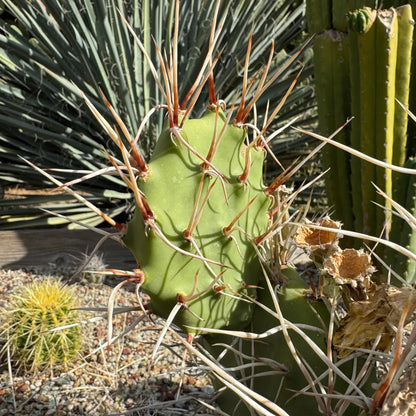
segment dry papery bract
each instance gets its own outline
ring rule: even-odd
[[[336,245],[340,237],[339,233],[325,230],[316,229],[308,226],[308,224],[312,225],[316,225],[321,227],[332,228],[335,230],[340,230],[340,223],[333,220],[328,217],[326,217],[316,222],[311,222],[299,227],[294,237],[294,240],[297,246],[303,248],[313,250],[325,248]]]
[[[345,249],[334,253],[327,258],[324,263],[324,266],[327,272],[340,284],[350,284],[355,287],[359,282],[363,282],[364,279],[372,275],[376,270],[372,263],[370,255],[361,250],[349,249]]]
[[[380,285],[375,288],[374,293],[370,295],[368,300],[358,301],[351,303],[346,317],[342,319],[334,337],[333,343],[337,350],[341,358],[349,355],[357,349],[371,349],[375,347],[378,351],[386,352],[390,351],[395,338],[398,325],[404,309],[408,304],[409,312],[405,321],[405,325],[409,323],[413,318],[413,314],[416,307],[416,295],[413,289],[407,288],[400,288],[384,285]],[[380,338],[376,346],[374,344],[378,338]]]
[[[297,247],[302,248],[319,270],[323,269],[323,264],[326,258],[332,253],[340,250],[338,243],[341,236],[343,235],[336,231],[341,229],[341,223],[335,221],[327,217],[325,217],[315,222],[311,222],[307,220],[304,225],[299,226],[293,239]],[[314,227],[323,227],[331,229],[334,229],[334,232],[317,228]]]
[[[371,279],[372,275],[376,270],[372,263],[370,255],[361,250],[349,249],[345,249],[336,252],[324,259],[323,266],[324,280],[326,285],[333,286],[334,284],[340,286],[343,295],[344,301],[348,304],[350,300],[355,301],[366,300],[373,290],[375,286]]]

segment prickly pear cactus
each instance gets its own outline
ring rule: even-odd
[[[242,327],[250,321],[253,305],[241,297],[254,296],[261,274],[252,240],[266,231],[268,222],[269,197],[265,194],[262,179],[264,152],[260,146],[247,145],[247,134],[244,128],[228,124],[223,111],[218,107],[208,110],[201,119],[187,119],[180,129],[181,141],[170,132],[169,126],[165,127],[158,141],[146,175],[139,178],[137,183],[151,211],[163,237],[148,227],[139,209],[129,225],[124,241],[134,254],[145,276],[142,287],[150,295],[152,309],[156,314],[167,317],[177,302],[183,305],[174,321],[189,332],[194,332],[190,327],[205,326],[216,328],[229,326]]]
[[[266,137],[266,130],[284,103],[285,97],[270,114],[266,114],[262,130],[245,122],[260,96],[270,87],[282,70],[268,77],[274,48],[264,69],[248,81],[250,42],[245,63],[241,98],[234,112],[234,105],[226,111],[223,103],[216,98],[213,69],[213,50],[216,34],[216,16],[213,21],[209,50],[201,74],[179,105],[177,62],[179,1],[176,0],[176,18],[170,61],[165,61],[157,46],[161,70],[160,77],[149,58],[149,64],[166,102],[151,111],[141,125],[159,108],[167,109],[167,119],[150,160],[146,162],[136,145],[142,130],[133,139],[110,103],[104,99],[118,126],[118,132],[84,95],[85,101],[106,132],[119,148],[121,157],[117,161],[110,156],[113,167],[134,193],[136,208],[135,215],[125,227],[92,206],[94,210],[118,230],[117,235],[134,254],[139,268],[133,272],[114,271],[119,274],[131,276],[149,296],[151,312],[166,319],[164,330],[169,328],[187,348],[211,368],[222,385],[229,387],[217,402],[223,410],[244,416],[254,414],[297,414],[307,409],[311,415],[346,414],[341,408],[348,408],[350,402],[368,410],[369,405],[363,384],[372,385],[372,365],[361,371],[361,360],[338,362],[331,347],[337,312],[346,312],[338,303],[341,298],[340,282],[326,284],[310,287],[285,258],[297,240],[323,272],[326,256],[339,251],[339,224],[326,218],[317,224],[307,224],[303,233],[295,232],[303,216],[293,223],[289,211],[293,195],[283,185],[293,172],[288,168],[266,188],[263,183],[263,164],[268,143],[277,133]],[[209,107],[200,119],[191,119],[191,110],[206,82],[209,90]],[[186,341],[169,326],[173,322],[188,334]],[[128,26],[142,52],[148,57],[148,53],[132,28]],[[366,285],[357,283],[361,292],[367,289]],[[339,397],[338,404],[331,405],[332,398]],[[286,98],[296,82],[296,78],[288,89]],[[295,54],[285,65],[297,58]],[[198,348],[210,353],[203,355]]]

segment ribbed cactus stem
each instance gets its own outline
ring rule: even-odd
[[[307,12],[306,16],[307,22],[307,26],[309,33],[313,34],[317,34],[332,27],[331,5],[332,1],[330,0],[306,0],[306,4]]]
[[[411,74],[411,69],[412,49],[414,25],[412,14],[412,7],[408,4],[396,9],[398,21],[398,42],[396,71],[395,94],[396,99],[407,109],[409,105],[409,90]],[[396,102],[395,107],[394,133],[393,154],[392,163],[401,167],[405,163],[406,157],[407,133],[408,117],[407,113],[400,104]],[[398,174],[393,171],[393,198],[395,198],[395,184]]]
[[[375,155],[375,92],[376,88],[375,77],[375,54],[375,28],[374,23],[376,16],[376,11],[369,9],[362,9],[351,14],[349,24],[350,30],[357,33],[356,37],[353,36],[359,45],[353,47],[358,49],[358,56],[359,66],[351,69],[351,73],[358,73],[358,76],[354,74],[351,79],[356,81],[359,77],[359,84],[351,87],[353,89],[358,87],[359,91],[359,122],[360,130],[359,139],[353,137],[352,141],[356,144],[360,143],[360,150],[365,153],[371,155]],[[371,202],[375,197],[375,192],[371,182],[375,180],[375,166],[367,162],[359,161],[361,181],[359,184],[355,180],[352,185],[353,200],[361,199],[362,231],[368,233],[375,228],[375,205]]]
[[[321,134],[330,135],[345,122],[349,112],[349,82],[347,36],[343,33],[332,30],[328,30],[317,35],[314,42],[314,57],[316,81],[316,92],[319,110],[319,123]],[[349,161],[344,152],[334,147],[327,146],[323,151],[322,158],[325,168],[330,168],[326,178],[326,185],[329,204],[333,206],[337,217],[342,218],[347,228],[351,228],[353,219],[351,209],[350,176]],[[341,131],[334,139],[344,144],[348,144],[349,138],[348,128]]]
[[[321,133],[328,136],[334,129],[334,121],[333,114],[334,108],[333,97],[334,77],[333,58],[335,45],[332,39],[334,31],[324,31],[315,37],[314,42],[314,55],[315,87],[319,112],[318,111],[319,126]],[[326,182],[326,191],[328,200],[332,202],[336,200],[337,191],[335,181],[331,181],[328,177],[334,173],[330,171],[330,175],[327,175]],[[332,161],[335,159],[335,148],[327,146],[323,155],[324,168],[333,167]]]
[[[413,42],[411,55],[412,55],[410,84],[409,88],[411,92],[409,96],[409,108],[412,113],[416,115],[416,94],[414,93],[416,90],[416,76],[413,75],[416,74],[416,42]],[[409,121],[407,129],[407,158],[412,157],[416,154],[416,123],[412,121]],[[407,2],[411,4],[412,10],[414,16],[416,13],[416,0],[412,0]]]
[[[373,0],[333,0],[332,3],[332,27],[340,31],[347,32],[349,24],[349,13],[361,9],[368,7],[376,9],[377,7],[377,1]]]
[[[414,175],[408,175],[402,174],[397,177],[396,186],[396,191],[395,200],[401,202],[399,203],[415,217],[416,212],[416,179]],[[413,252],[416,252],[416,232],[406,222],[406,220],[398,216],[394,215],[392,218],[392,226],[390,234],[390,239]],[[391,249],[386,251],[387,264],[401,277],[410,283],[416,283],[416,262],[411,260]],[[405,162],[404,166],[412,169],[416,168],[416,158],[410,158]]]
[[[376,122],[375,126],[376,140],[376,150],[375,155],[377,159],[384,161],[392,164],[393,156],[394,124],[395,120],[395,106],[396,65],[398,38],[398,21],[395,9],[378,11],[376,22],[376,51],[377,49],[375,74],[376,80]],[[383,169],[377,168],[376,173],[376,183],[378,187],[386,192],[387,195],[392,196],[392,171],[389,169]],[[375,200],[381,205],[386,207],[385,211],[379,208],[376,210],[377,226],[387,225],[387,233],[390,227],[391,214],[388,209],[392,206],[382,197],[378,195]],[[374,229],[378,234],[381,230]]]
[[[350,83],[351,111],[352,120],[350,123],[350,143],[351,147],[358,150],[361,148],[360,137],[360,126],[361,122],[360,107],[360,85],[359,60],[358,37],[358,33],[352,30],[348,33],[350,50],[349,51]],[[351,183],[351,188],[352,208],[354,215],[354,230],[363,230],[363,220],[361,186],[361,162],[359,158],[352,156],[350,159]]]
[[[336,70],[334,88],[333,92],[334,96],[333,100],[335,107],[334,116],[335,130],[344,124],[347,118],[351,116],[350,109],[349,67],[349,40],[347,35],[343,33],[339,33],[339,38],[337,45],[334,66],[334,70]],[[346,229],[352,229],[354,221],[353,214],[351,208],[352,204],[351,183],[350,156],[340,149],[335,149],[336,158],[334,171],[329,173],[331,180],[335,181],[338,188],[335,209],[336,214],[341,218]],[[339,132],[335,138],[339,142],[346,145],[350,145],[350,127],[348,124]]]
[[[335,29],[340,31],[347,32],[348,23],[347,22],[347,16],[348,12],[356,9],[355,5],[356,1],[354,0],[340,0],[336,1],[332,1],[332,25]]]
[[[352,11],[347,14],[349,46],[349,73],[350,97],[351,101],[350,110],[350,114],[353,118],[350,124],[350,143],[352,148],[359,150],[361,149],[361,89],[362,75],[360,70],[361,66],[362,52],[360,52],[363,43],[366,39],[366,34],[371,28],[375,18],[375,13],[368,10],[356,10],[352,8]],[[361,160],[356,157],[350,157],[351,183],[351,188],[352,208],[354,215],[354,230],[364,230],[363,207]],[[370,40],[372,35],[370,34]]]

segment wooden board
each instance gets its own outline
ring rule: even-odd
[[[73,267],[80,264],[85,255],[91,253],[102,236],[92,231],[85,230],[45,229],[39,230],[0,231],[0,268],[13,270],[22,269],[30,270],[54,266],[61,269]],[[108,267],[129,270],[137,267],[135,260],[129,250],[114,240],[106,240],[100,248],[98,254],[103,256],[103,261]]]

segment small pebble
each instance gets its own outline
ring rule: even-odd
[[[38,400],[45,403],[49,403],[50,399],[47,395],[43,394],[42,394],[38,396]]]
[[[54,380],[54,383],[59,386],[61,386],[70,385],[71,383],[71,378],[70,380],[69,376],[62,376],[64,377],[60,377]]]
[[[18,386],[17,391],[17,392],[22,393],[26,392],[30,387],[28,383],[22,383],[22,384]]]

